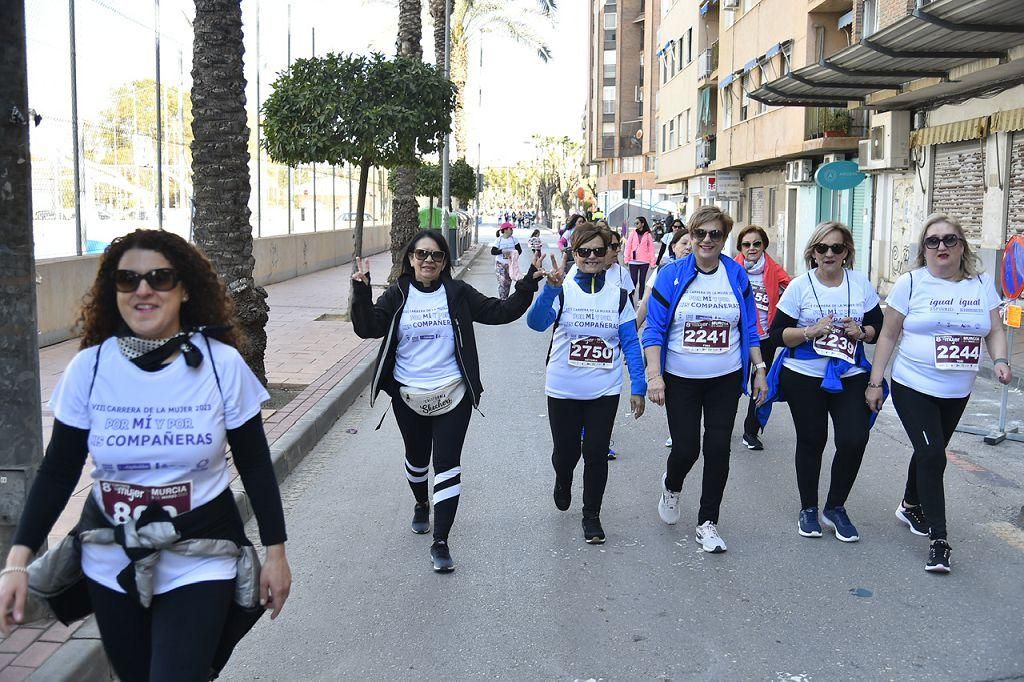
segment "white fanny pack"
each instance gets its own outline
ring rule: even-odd
[[[426,391],[405,386],[399,386],[399,393],[405,404],[415,412],[423,416],[435,416],[445,414],[454,409],[462,400],[466,391],[466,386],[462,377],[450,383],[432,391]]]

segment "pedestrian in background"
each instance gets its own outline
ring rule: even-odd
[[[542,332],[555,325],[547,361],[545,391],[547,396],[549,421],[554,446],[552,460],[555,476],[553,498],[557,508],[565,512],[570,507],[573,473],[581,457],[584,462],[583,510],[582,526],[585,542],[600,545],[607,539],[599,518],[608,474],[608,454],[622,383],[623,355],[628,366],[631,379],[631,411],[636,419],[644,413],[646,388],[643,360],[635,323],[636,315],[626,292],[606,275],[608,245],[613,236],[605,229],[586,222],[577,227],[573,236],[573,251],[577,272],[572,279],[563,280],[561,270],[549,274],[547,284],[528,314],[527,322],[531,329]]]
[[[784,349],[773,365],[769,378],[769,400],[787,400],[797,436],[795,462],[801,509],[798,520],[798,533],[805,537],[820,537],[818,490],[822,456],[827,442],[829,417],[832,421],[835,452],[832,464],[829,490],[821,516],[842,542],[856,542],[860,536],[844,507],[859,471],[873,421],[863,398],[872,368],[865,355],[864,343],[874,343],[883,320],[877,293],[865,275],[852,269],[855,257],[854,239],[847,225],[827,220],[814,229],[803,254],[809,271],[792,280],[779,301],[770,333],[776,347]],[[762,425],[768,417],[762,409]]]
[[[357,270],[353,275],[353,295],[351,317],[355,333],[361,338],[383,338],[371,385],[371,406],[381,389],[390,396],[405,448],[405,472],[415,500],[411,530],[419,535],[430,532],[430,501],[427,482],[431,460],[434,466],[433,504],[434,516],[433,541],[430,553],[435,572],[451,572],[455,566],[447,543],[461,493],[461,455],[473,407],[478,407],[482,388],[473,322],[498,326],[516,320],[527,311],[542,275],[538,258],[524,277],[516,283],[514,293],[506,299],[488,298],[468,284],[452,277],[449,244],[438,231],[422,230],[408,242],[400,276],[373,304],[371,297],[370,278],[365,262],[357,258]]]
[[[503,300],[508,298],[512,282],[512,276],[510,270],[511,259],[517,259],[522,252],[522,248],[518,241],[513,235],[513,225],[507,222],[502,224],[496,234],[496,240],[492,245],[490,253],[495,256],[495,274],[497,281],[498,298]]]
[[[540,235],[541,233],[539,229],[535,229],[532,233],[529,239],[529,246],[532,252],[533,252],[534,260],[542,256],[543,244]]]
[[[668,253],[669,261],[675,260],[676,257],[671,249],[671,245],[675,239],[677,234],[682,233],[686,233],[683,223],[678,219],[668,224],[671,226],[671,230],[665,233],[660,240],[660,249],[656,261],[656,267],[661,265],[664,255]]]
[[[635,228],[628,236],[626,242],[626,251],[625,260],[629,267],[630,275],[639,298],[643,298],[649,269],[656,264],[654,241],[646,219],[640,215],[635,222]]]
[[[736,261],[744,266],[751,283],[757,312],[757,327],[763,361],[770,366],[773,361],[776,347],[770,336],[769,331],[774,320],[779,299],[790,282],[790,277],[785,271],[767,252],[769,241],[766,231],[758,225],[748,225],[739,232],[736,239]],[[764,447],[758,435],[761,428],[757,418],[757,405],[752,398],[748,406],[746,417],[743,423],[744,430],[742,441],[749,450],[762,451]]]
[[[761,402],[767,389],[756,326],[756,311],[749,280],[743,267],[721,253],[734,220],[715,206],[706,206],[695,212],[688,225],[694,251],[691,255],[663,266],[649,300],[646,326],[642,337],[647,366],[649,397],[656,404],[665,405],[672,445],[662,482],[658,510],[663,522],[674,525],[679,520],[679,498],[685,478],[703,450],[704,464],[702,491],[695,538],[705,552],[726,552],[726,544],[718,532],[719,512],[729,472],[730,441],[740,396],[746,389],[753,364],[755,398]],[[703,449],[699,428],[704,421]]]
[[[139,230],[114,240],[101,257],[98,273],[83,306],[81,349],[62,376],[50,402],[55,416],[51,440],[26,502],[0,582],[0,627],[6,636],[23,615],[30,576],[33,590],[52,597],[51,605],[65,624],[94,613],[106,654],[120,680],[207,680],[224,666],[233,647],[267,607],[276,618],[288,597],[292,580],[285,552],[286,531],[280,496],[260,413],[268,394],[239,354],[231,300],[208,260],[181,237],[165,231]],[[73,533],[26,571],[26,564],[43,542],[76,488],[84,463],[91,454],[93,485]],[[225,455],[228,446],[255,514],[267,556],[261,571],[229,486],[231,475]],[[71,585],[43,585],[69,572],[78,577]],[[259,594],[259,603],[236,603],[236,593]]]
[[[1007,341],[998,310],[1000,302],[992,278],[979,272],[979,264],[956,218],[935,213],[926,220],[918,240],[919,249],[916,269],[899,276],[888,296],[884,322],[874,356],[874,363],[864,396],[869,406],[876,413],[882,408],[882,385],[885,369],[899,341],[892,372],[892,401],[913,448],[902,500],[895,514],[915,534],[931,539],[925,571],[948,573],[951,567],[946,519],[943,476],[946,464],[945,450],[967,405],[980,365],[982,339],[987,346],[998,381],[1006,385],[1013,379],[1007,356]]]

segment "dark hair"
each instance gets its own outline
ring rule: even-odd
[[[141,229],[114,239],[101,257],[96,278],[90,290],[83,299],[77,325],[82,331],[80,349],[98,345],[117,333],[125,323],[118,310],[116,290],[113,277],[125,252],[134,248],[158,252],[169,262],[180,278],[180,284],[190,296],[181,304],[180,319],[182,327],[197,325],[228,326],[224,331],[211,331],[209,335],[237,349],[242,341],[236,330],[233,302],[209,260],[194,246],[176,234],[160,230]]]
[[[736,239],[736,250],[741,251],[741,243],[745,234],[752,231],[756,231],[763,241],[763,248],[767,250],[769,243],[769,239],[765,230],[760,226],[751,224],[740,230]]]
[[[648,222],[645,217],[639,216],[635,219],[641,224],[637,229],[640,233],[650,231],[650,226],[649,228]]]
[[[422,229],[414,235],[407,244],[405,250],[405,258],[403,258],[400,276],[409,275],[415,277],[415,272],[411,263],[410,259],[415,249],[415,244],[421,239],[425,237],[434,240],[440,250],[445,253],[444,266],[439,277],[444,278],[449,278],[452,276],[451,269],[451,253],[449,245],[439,230],[429,229]]]
[[[581,221],[586,221],[583,215],[577,214],[573,214],[569,219],[567,223],[567,229],[574,229],[577,224]]]
[[[532,232],[531,237],[536,237],[540,235],[540,229],[536,229]]]
[[[607,228],[598,225],[594,223],[581,223],[574,230],[571,240],[571,246],[573,251],[589,241],[597,237],[601,239],[604,246],[608,246],[612,237],[611,231]]]

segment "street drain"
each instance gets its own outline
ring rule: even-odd
[[[342,322],[346,322],[350,320],[349,315],[341,313],[327,313],[321,315],[317,317],[314,321],[323,321]]]

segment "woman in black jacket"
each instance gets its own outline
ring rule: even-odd
[[[461,454],[472,410],[478,406],[482,388],[472,322],[495,325],[510,323],[523,315],[529,307],[541,276],[540,259],[535,261],[526,276],[516,284],[514,293],[505,300],[487,297],[468,284],[452,277],[450,251],[446,241],[437,230],[420,230],[408,244],[401,275],[374,304],[371,299],[369,274],[362,260],[357,258],[357,270],[353,275],[353,297],[351,317],[356,334],[362,338],[383,338],[371,384],[371,405],[381,389],[391,397],[406,451],[406,476],[416,500],[412,524],[414,533],[424,534],[430,531],[430,504],[427,485],[429,465],[433,453],[434,473],[433,501],[435,518],[431,556],[435,572],[450,572],[455,567],[446,541],[456,513],[461,487]]]

